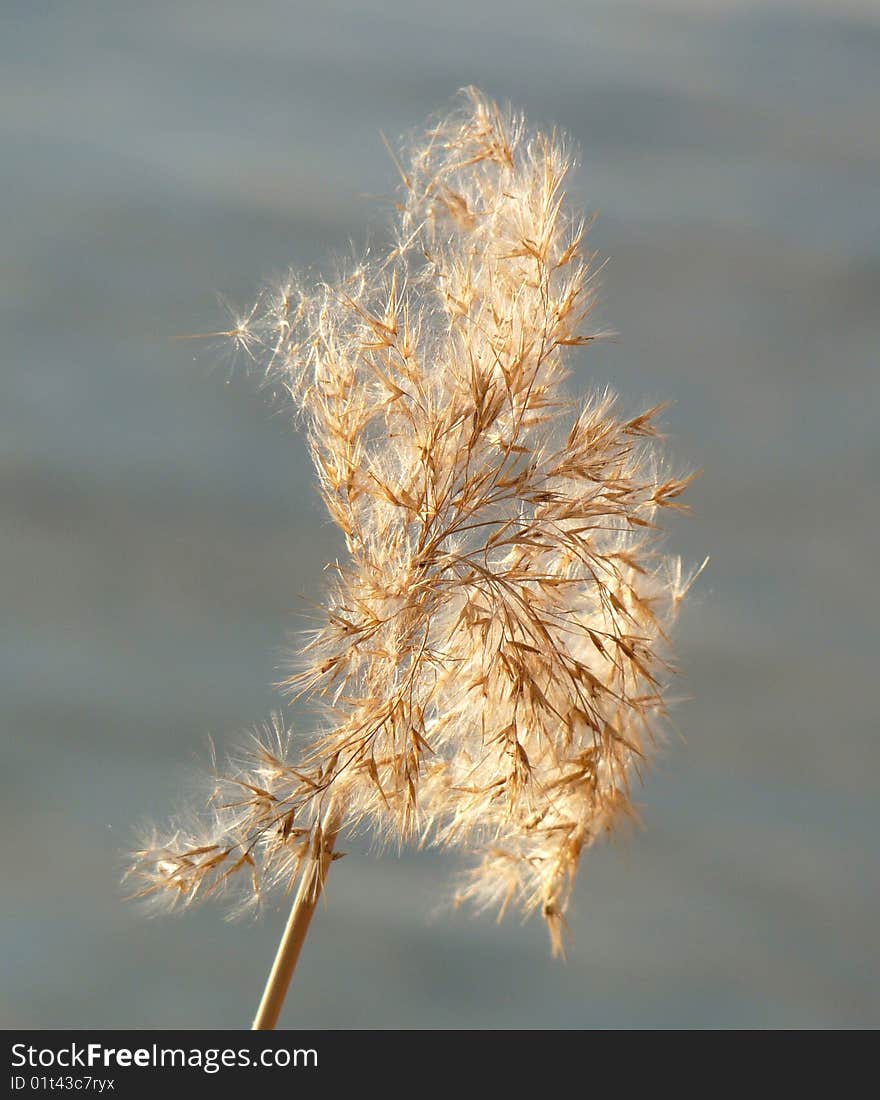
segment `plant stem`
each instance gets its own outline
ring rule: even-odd
[[[324,883],[332,859],[338,826],[329,813],[316,838],[315,849],[303,871],[287,924],[283,934],[251,1030],[274,1030],[315,909],[322,892]]]

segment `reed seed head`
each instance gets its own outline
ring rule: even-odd
[[[482,907],[542,912],[556,952],[563,948],[564,916],[581,853],[631,811],[630,784],[655,742],[669,667],[667,633],[687,584],[679,564],[658,549],[658,516],[677,507],[688,480],[667,472],[659,456],[655,408],[626,417],[609,391],[576,403],[563,388],[572,350],[600,336],[587,325],[595,294],[596,263],[583,246],[586,223],[564,204],[571,157],[559,135],[531,132],[522,120],[468,88],[455,112],[427,130],[404,165],[392,248],[355,266],[335,282],[308,289],[293,278],[267,291],[255,310],[239,318],[232,339],[287,391],[306,430],[323,502],[345,539],[349,559],[336,565],[318,627],[307,639],[285,688],[321,704],[321,733],[298,755],[281,719],[249,743],[241,759],[224,771],[210,800],[207,828],[149,838],[133,865],[140,892],[188,904],[243,877],[255,897],[268,883],[289,887],[320,846],[319,831],[330,810],[349,829],[365,823],[387,838],[454,847],[466,852],[472,866],[457,895]]]

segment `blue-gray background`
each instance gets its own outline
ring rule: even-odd
[[[609,257],[601,319],[622,336],[582,357],[578,385],[613,383],[633,406],[668,397],[672,453],[705,472],[690,494],[696,516],[676,527],[672,543],[694,561],[712,555],[678,632],[688,702],[676,710],[679,732],[640,797],[647,829],[587,856],[570,914],[575,943],[567,966],[550,960],[543,928],[444,911],[450,866],[441,856],[376,856],[360,841],[335,869],[284,1016],[288,1026],[461,1027],[824,1025],[880,1024],[878,734],[877,438],[880,263],[880,14],[875,3],[521,0],[421,2],[156,0],[147,4],[2,0],[0,15],[0,670],[3,1027],[246,1027],[284,918],[277,910],[257,924],[230,924],[212,907],[175,919],[146,920],[120,900],[119,868],[131,825],[176,805],[211,734],[221,747],[272,710],[279,655],[338,544],[317,503],[303,445],[250,380],[174,336],[223,326],[214,291],[246,303],[266,275],[344,254],[383,216],[395,175],[380,138],[412,129],[469,81],[572,133],[584,155],[572,200],[600,215],[591,240]]]

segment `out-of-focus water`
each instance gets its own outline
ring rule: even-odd
[[[613,383],[631,403],[671,397],[672,453],[705,472],[690,494],[696,516],[676,526],[672,543],[693,560],[712,555],[678,632],[688,702],[676,710],[680,732],[642,792],[645,831],[587,856],[570,916],[575,944],[567,966],[550,960],[543,929],[444,911],[450,865],[438,855],[374,856],[358,841],[334,872],[285,1013],[288,1026],[463,1027],[842,1025],[880,1022],[878,724],[878,413],[880,409],[880,12],[874,3],[527,2],[272,2],[40,3],[6,0],[0,14],[0,684],[2,872],[0,1026],[246,1027],[284,919],[277,911],[258,924],[229,925],[210,907],[176,920],[146,920],[120,901],[119,869],[132,822],[166,814],[182,796],[209,734],[221,745],[270,712],[279,653],[337,544],[316,500],[303,446],[250,381],[172,337],[222,324],[213,291],[247,302],[265,276],[359,248],[395,182],[380,136],[410,130],[470,81],[573,134],[584,156],[573,200],[600,213],[592,243],[608,256],[602,319],[623,335],[583,357],[579,385]]]

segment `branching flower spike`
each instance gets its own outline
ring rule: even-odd
[[[366,824],[386,838],[455,847],[471,861],[457,897],[503,912],[511,905],[544,915],[555,953],[561,951],[573,878],[582,852],[630,810],[630,782],[653,745],[663,715],[668,629],[687,586],[678,561],[659,553],[656,523],[661,509],[676,508],[687,481],[665,471],[657,452],[654,409],[625,417],[607,390],[577,404],[562,390],[569,357],[600,334],[585,327],[596,293],[593,257],[582,249],[586,222],[566,209],[564,187],[571,160],[561,139],[532,131],[470,88],[453,114],[429,130],[400,168],[403,183],[392,249],[349,270],[338,282],[309,291],[293,279],[267,292],[234,337],[290,395],[307,434],[323,501],[345,538],[349,560],[337,566],[322,617],[284,687],[308,695],[321,706],[321,733],[300,751],[280,719],[220,776],[208,810],[192,830],[181,826],[143,846],[132,869],[141,893],[189,904],[243,878],[253,896],[272,884],[291,890],[299,875],[312,905],[321,888],[336,833]]]

